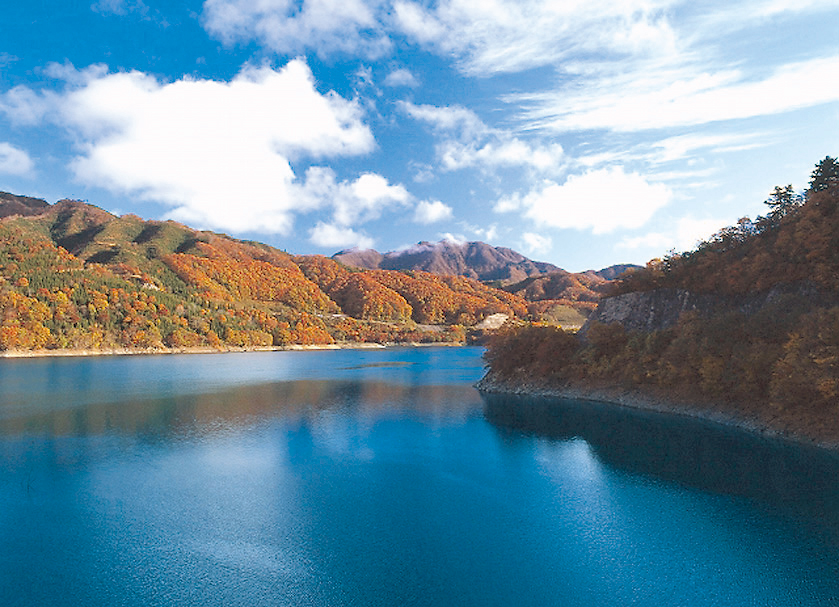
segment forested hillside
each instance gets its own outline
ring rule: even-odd
[[[368,271],[353,270],[324,257],[295,257],[264,244],[241,241],[210,232],[200,232],[174,222],[145,221],[133,215],[118,217],[87,203],[66,200],[50,205],[41,200],[5,194],[0,195],[0,324],[0,350],[220,347],[276,346],[344,342],[414,342],[463,341],[466,329],[494,312],[524,318],[528,312],[524,299],[466,278],[433,276],[422,272]]]
[[[615,266],[598,271],[571,273],[548,263],[531,260],[508,248],[492,246],[482,242],[455,242],[444,240],[436,243],[421,242],[404,250],[381,253],[374,250],[351,249],[333,255],[332,259],[350,267],[375,270],[399,270],[405,272],[425,272],[441,276],[465,276],[502,289],[528,301],[528,313],[531,318],[578,329],[595,308],[602,294],[608,290],[609,283],[629,269],[639,267],[626,264]]]
[[[492,381],[510,386],[593,386],[633,390],[679,402],[715,403],[746,418],[813,436],[825,433],[839,439],[839,164],[829,156],[816,165],[806,194],[797,196],[791,186],[777,187],[768,200],[769,212],[753,221],[747,218],[721,231],[692,251],[654,260],[645,268],[628,273],[615,283],[612,295],[599,305],[599,319],[608,308],[620,322],[590,322],[579,337],[548,327],[517,327],[493,340],[487,353]]]

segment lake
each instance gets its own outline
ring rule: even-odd
[[[267,605],[313,606],[489,605],[798,606],[839,605],[839,459],[818,451],[786,445],[701,422],[587,402],[481,395],[471,386],[483,373],[480,348],[395,349],[0,360],[0,605]]]

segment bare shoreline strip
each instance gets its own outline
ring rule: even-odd
[[[5,358],[15,359],[20,358],[72,357],[119,356],[146,355],[203,354],[254,352],[305,351],[313,350],[374,349],[381,349],[399,347],[457,347],[465,345],[460,342],[446,342],[424,343],[415,342],[397,343],[351,342],[344,342],[335,344],[305,345],[237,347],[227,346],[221,348],[207,347],[136,349],[126,348],[100,349],[63,349],[41,350],[12,350],[0,351],[0,359]]]
[[[739,416],[734,412],[727,412],[698,403],[670,400],[663,397],[649,394],[634,390],[573,385],[561,386],[550,386],[499,380],[488,374],[475,385],[480,392],[547,398],[582,400],[593,401],[633,409],[650,411],[694,419],[759,435],[772,440],[778,440],[803,446],[818,448],[839,457],[839,440],[832,438],[820,438],[790,429],[783,429],[761,420]]]

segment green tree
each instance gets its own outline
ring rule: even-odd
[[[818,192],[833,187],[839,186],[839,163],[836,158],[827,156],[817,164],[811,174],[810,185],[810,192]]]
[[[786,186],[776,186],[770,196],[764,203],[771,208],[770,216],[777,219],[784,216],[797,207],[802,203],[801,197],[795,194],[793,186],[789,184]]]

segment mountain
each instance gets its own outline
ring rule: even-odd
[[[558,270],[549,274],[527,278],[520,282],[504,286],[504,290],[524,298],[529,301],[534,302],[550,300],[571,304],[590,304],[589,308],[593,309],[603,294],[607,289],[610,281],[593,272],[573,273],[562,270]]]
[[[551,304],[569,306],[584,314],[592,311],[610,283],[628,271],[639,269],[638,265],[628,264],[613,265],[602,270],[571,273],[549,263],[533,261],[508,248],[496,247],[480,242],[459,243],[444,240],[436,243],[421,242],[408,249],[381,254],[374,250],[351,249],[337,253],[331,258],[349,267],[372,269],[384,269],[406,271],[423,271],[440,275],[461,275],[496,285],[531,302],[543,302],[530,308],[539,317]]]
[[[42,213],[49,207],[49,203],[41,199],[23,196],[19,196],[5,192],[0,192],[0,218],[18,215],[23,216],[34,215]]]
[[[53,204],[34,198],[3,194],[0,205],[0,350],[220,347],[244,347],[366,342],[464,341],[466,327],[473,327],[490,315],[524,318],[528,316],[527,301],[464,276],[440,276],[420,271],[407,274],[386,269],[355,270],[322,256],[294,256],[267,245],[194,229],[172,221],[146,221],[134,215],[117,216],[83,201],[63,200]]]
[[[444,240],[434,243],[423,241],[407,249],[383,254],[373,250],[362,250],[354,249],[342,251],[333,255],[333,259],[351,267],[370,269],[404,270],[418,270],[441,275],[460,275],[486,282],[496,282],[500,284],[508,284],[518,282],[532,276],[538,276],[561,270],[550,263],[534,261],[508,248],[492,246],[482,242],[472,242],[460,243]]]

